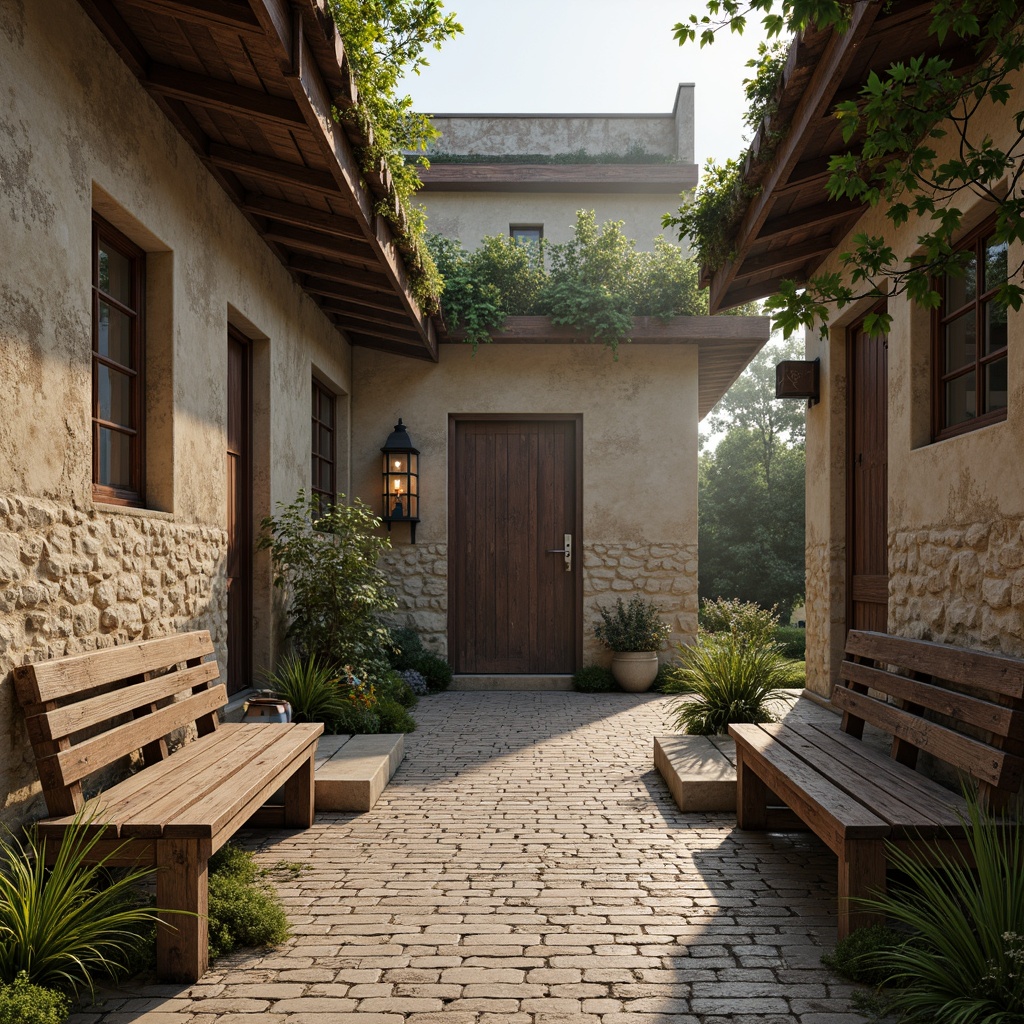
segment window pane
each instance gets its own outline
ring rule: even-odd
[[[331,431],[325,426],[319,427],[319,441],[318,454],[325,459],[331,460],[333,456],[331,440]]]
[[[539,244],[542,236],[542,227],[525,227],[511,226],[510,233],[514,241],[523,244]]]
[[[100,419],[134,428],[131,412],[131,378],[127,375],[112,369],[102,364],[96,364],[97,382],[98,414]]]
[[[106,486],[130,489],[132,486],[130,464],[131,458],[131,439],[126,435],[100,426],[99,431],[99,483]]]
[[[99,353],[125,366],[133,368],[131,352],[131,319],[101,300],[97,341]]]
[[[977,272],[976,257],[972,256],[963,271],[963,276],[955,276],[951,273],[946,279],[946,299],[945,306],[947,314],[953,312],[975,299],[977,294],[976,281]]]
[[[1008,267],[1007,242],[994,242],[986,239],[985,248],[985,278],[984,287],[986,291],[1003,284],[1007,279]]]
[[[131,261],[125,256],[109,247],[100,239],[98,257],[99,287],[124,305],[132,306],[132,288]]]
[[[976,357],[976,324],[974,308],[946,326],[945,353],[945,371],[950,372],[974,362]]]
[[[1007,306],[990,300],[984,307],[984,325],[985,335],[984,354],[989,355],[1007,346]]]
[[[322,490],[329,493],[333,491],[332,468],[331,463],[321,462],[320,471],[320,480],[319,485]]]
[[[976,389],[975,374],[973,371],[946,383],[946,407],[945,426],[950,427],[962,423],[975,417]]]
[[[321,398],[320,405],[320,420],[329,426],[333,426],[333,397],[322,390],[320,393]]]
[[[1007,358],[1003,357],[985,366],[985,412],[989,412],[1007,407]]]
[[[404,473],[408,471],[407,456],[404,454],[395,454],[393,453],[388,456],[389,470],[393,473]]]

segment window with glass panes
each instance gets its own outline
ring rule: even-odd
[[[94,215],[92,267],[93,318],[92,361],[93,494],[99,500],[132,505],[141,504],[143,497],[144,362],[143,327],[145,253],[99,216]]]
[[[321,508],[336,501],[335,425],[336,409],[336,396],[314,377],[312,383],[312,433],[311,456],[311,491],[319,496]]]
[[[963,243],[959,248],[969,254],[962,275],[950,274],[941,280],[939,287],[943,302],[935,318],[935,415],[934,434],[937,439],[964,432],[1005,418],[1007,401],[1007,308],[995,299],[996,291],[1007,280],[1008,264],[1007,243],[995,241],[992,235],[994,221],[989,221]]]

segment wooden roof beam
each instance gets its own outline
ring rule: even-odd
[[[215,25],[243,34],[263,34],[258,21],[247,3],[230,0],[120,0],[123,4],[150,12],[168,16],[177,20],[210,26]]]
[[[197,74],[161,64],[152,64],[145,77],[147,87],[159,95],[234,115],[242,115],[273,124],[294,128],[307,126],[304,117],[293,99],[275,96],[229,82]]]
[[[213,166],[237,174],[241,174],[276,185],[313,191],[339,199],[344,198],[336,180],[329,172],[310,168],[261,154],[236,149],[216,143],[210,143],[207,148],[207,158]]]
[[[736,258],[717,271],[712,278],[709,298],[711,311],[717,310],[760,228],[768,216],[777,196],[777,186],[789,180],[799,158],[801,141],[808,126],[825,115],[835,93],[857,52],[859,44],[866,36],[883,5],[867,0],[860,0],[855,4],[849,29],[843,34],[835,33],[830,37],[810,83],[793,115],[789,131],[780,146],[773,163],[762,183],[761,191],[751,202],[737,232]]]
[[[241,207],[245,212],[264,217],[271,220],[303,228],[309,228],[324,234],[365,243],[367,238],[354,219],[262,195],[257,195],[249,193],[242,199]]]
[[[266,239],[276,242],[290,249],[297,249],[343,263],[375,269],[379,269],[379,260],[368,245],[361,245],[357,251],[352,241],[341,242],[335,237],[304,229],[277,226],[272,224],[263,234]]]
[[[825,226],[839,222],[858,214],[861,208],[860,203],[837,200],[827,202],[804,208],[765,221],[755,241],[759,242],[776,239],[798,230],[805,230],[815,226]]]
[[[376,273],[360,270],[335,262],[337,254],[333,252],[329,258],[323,259],[296,253],[287,260],[287,267],[295,273],[310,274],[347,285],[352,285],[367,290],[394,296],[395,292],[393,286],[375,266]]]
[[[311,294],[378,310],[386,309],[401,313],[403,308],[398,301],[385,293],[363,289],[356,286],[348,286],[324,279],[306,277],[302,285],[303,289]]]
[[[789,245],[757,256],[749,257],[744,261],[741,271],[735,276],[734,281],[744,281],[748,278],[767,270],[781,270],[787,267],[802,265],[810,260],[827,255],[835,246],[830,233],[797,245]]]
[[[321,306],[324,311],[342,318],[346,322],[352,322],[360,324],[368,324],[378,328],[387,330],[390,336],[401,338],[407,337],[412,343],[418,343],[417,333],[409,328],[407,318],[403,321],[399,313],[399,319],[393,319],[383,315],[375,316],[363,309],[354,309],[346,304],[328,301]]]

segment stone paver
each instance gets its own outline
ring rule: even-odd
[[[199,984],[182,988],[152,985],[106,995],[103,1002],[72,1018],[73,1024],[566,1024],[720,1024],[761,1021],[776,1024],[852,1024],[862,1018],[850,1012],[849,986],[819,964],[820,954],[835,942],[835,860],[813,836],[740,833],[729,815],[680,813],[652,764],[653,736],[665,732],[667,699],[651,696],[516,692],[463,692],[425,698],[417,708],[418,731],[407,738],[407,757],[374,809],[366,814],[318,814],[315,826],[304,833],[250,833],[240,838],[261,847],[262,862],[297,861],[307,868],[279,884],[295,934],[285,947],[266,953],[242,953],[221,959]]]

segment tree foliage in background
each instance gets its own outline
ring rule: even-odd
[[[804,513],[805,473],[803,405],[774,399],[775,362],[797,355],[793,345],[765,347],[714,410],[708,425],[722,436],[714,450],[702,453],[699,464],[698,532],[699,552],[699,596],[703,599],[731,598],[755,602],[765,608],[777,605],[784,622],[804,587]]]
[[[489,330],[500,327],[507,315],[545,315],[558,324],[574,327],[590,339],[602,341],[614,350],[628,337],[635,316],[652,316],[665,319],[678,315],[707,314],[707,295],[699,289],[696,264],[678,246],[658,237],[651,252],[636,250],[635,242],[624,235],[621,221],[608,221],[598,227],[594,211],[579,210],[572,239],[562,243],[525,244],[501,235],[485,237],[479,248],[469,253],[457,242],[435,234],[428,240],[435,260],[446,282],[443,307],[449,327],[466,331],[466,341],[476,345],[489,339]]]
[[[1014,79],[1024,66],[1024,8],[1014,0],[935,0],[929,34],[947,47],[948,57],[919,55],[868,77],[857,99],[843,100],[834,110],[850,150],[831,159],[827,194],[832,200],[850,199],[882,208],[892,228],[899,228],[913,217],[920,218],[916,251],[901,260],[883,235],[854,234],[850,250],[839,254],[840,270],[815,276],[807,285],[787,280],[766,306],[787,336],[800,327],[819,324],[824,335],[832,308],[841,309],[858,298],[905,295],[925,308],[937,308],[942,298],[932,284],[938,276],[963,276],[969,255],[952,249],[968,207],[978,199],[990,202],[996,212],[995,243],[1024,241],[1024,193],[1020,187],[1024,168],[1024,113]],[[705,0],[706,13],[674,27],[680,43],[699,38],[701,46],[712,43],[719,29],[742,33],[749,15],[759,14],[770,37],[800,31],[809,25],[846,31],[854,7],[845,0]],[[696,198],[695,204],[669,220],[691,234],[702,262],[713,269],[729,257],[738,214],[748,201],[728,163]],[[1024,300],[1019,264],[998,289],[997,300],[1018,310]],[[990,108],[1000,109],[1013,138],[1007,148],[998,147],[983,126]],[[892,318],[886,313],[870,315],[865,331],[888,331]],[[715,228],[708,215],[711,210],[725,210],[731,218]],[[976,69],[963,71],[963,53],[974,54]]]

